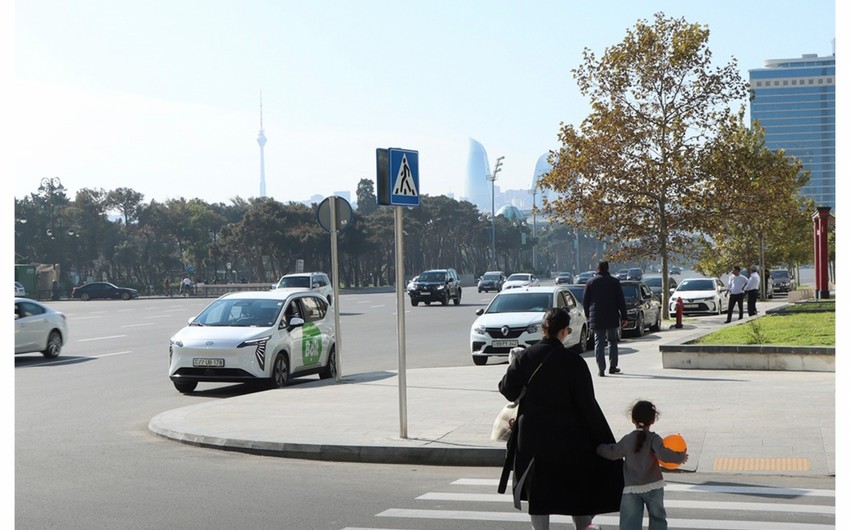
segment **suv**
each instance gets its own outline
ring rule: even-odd
[[[320,272],[306,272],[304,273],[294,273],[285,275],[274,285],[272,289],[289,288],[303,288],[320,294],[326,298],[329,304],[332,304],[333,292],[333,288],[326,273]]]
[[[462,289],[460,280],[454,268],[428,270],[420,274],[418,278],[408,290],[412,305],[416,307],[421,300],[428,306],[432,302],[441,302],[445,307],[451,299],[456,306],[461,303]]]
[[[796,282],[790,271],[786,269],[777,269],[770,271],[769,277],[772,281],[774,292],[788,292],[796,290]]]
[[[502,271],[488,271],[480,278],[477,286],[479,294],[483,291],[487,292],[494,291],[498,292],[501,291],[506,278]]]
[[[642,281],[643,277],[643,273],[642,269],[638,268],[629,268],[628,271],[626,280],[638,281]]]

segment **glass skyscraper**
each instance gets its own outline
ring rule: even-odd
[[[750,87],[753,93],[750,112],[751,122],[757,120],[764,129],[766,145],[771,150],[785,149],[786,155],[796,157],[810,173],[808,184],[800,190],[803,195],[813,199],[816,207],[828,206],[835,210],[835,180],[836,70],[835,56],[819,57],[815,54],[806,54],[800,58],[767,60],[764,68],[750,69]]]

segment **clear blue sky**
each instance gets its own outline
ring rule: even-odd
[[[546,1],[275,1],[252,0],[212,2],[197,0],[96,1],[30,0],[14,3],[14,97],[11,142],[14,159],[15,198],[35,192],[42,177],[59,177],[71,194],[82,187],[111,189],[128,186],[144,194],[146,201],[198,197],[213,203],[259,195],[259,104],[262,90],[267,194],[284,202],[354,190],[359,179],[375,177],[375,148],[401,147],[420,151],[420,193],[463,195],[469,136],[486,147],[492,164],[497,156],[506,156],[498,184],[501,190],[530,188],[536,158],[556,146],[559,122],[580,123],[589,110],[571,75],[586,46],[600,55],[607,46],[619,43],[638,19],[651,20],[656,11],[710,26],[709,46],[719,66],[735,56],[744,78],[767,59],[832,54],[836,20],[834,1],[620,1],[598,2]]]

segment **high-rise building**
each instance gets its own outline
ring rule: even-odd
[[[257,139],[260,149],[260,197],[266,197],[266,189],[264,163],[264,147],[266,143],[266,138],[264,134],[262,115],[262,97],[261,95],[260,108],[260,130]]]
[[[495,193],[490,189],[490,184],[487,178],[490,174],[491,169],[489,163],[486,151],[481,143],[471,138],[469,140],[469,152],[467,162],[467,172],[465,184],[465,199],[476,206],[480,211],[489,213],[494,206],[490,204],[494,199],[490,196]]]
[[[753,94],[750,112],[751,121],[757,120],[764,129],[766,146],[771,150],[784,149],[786,155],[795,157],[803,163],[805,169],[810,171],[810,179],[800,192],[804,195],[813,199],[817,207],[828,206],[835,210],[835,159],[836,95],[836,64],[834,55],[820,57],[815,54],[805,54],[801,58],[766,60],[764,68],[750,69],[750,87]]]

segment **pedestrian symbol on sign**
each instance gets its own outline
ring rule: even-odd
[[[398,173],[395,180],[395,185],[392,194],[395,195],[416,197],[418,194],[412,172],[408,162],[406,154],[403,154]]]

